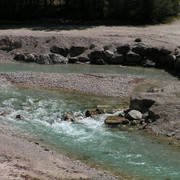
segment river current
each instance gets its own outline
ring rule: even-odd
[[[0,110],[6,111],[6,116],[0,116],[0,130],[40,142],[53,149],[69,156],[74,157],[97,167],[103,167],[114,172],[132,176],[133,177],[145,179],[154,179],[159,180],[167,178],[180,180],[180,150],[170,146],[162,142],[157,138],[143,135],[136,131],[123,131],[116,128],[112,129],[105,126],[104,121],[108,114],[102,115],[96,119],[90,118],[84,118],[78,123],[73,123],[62,121],[62,117],[65,112],[72,111],[78,114],[84,114],[86,109],[95,107],[98,105],[109,105],[113,107],[117,107],[123,105],[127,105],[128,99],[117,99],[83,95],[74,93],[64,92],[57,90],[50,90],[42,88],[34,88],[21,87],[8,83],[0,83]],[[158,80],[164,80],[177,81],[178,79],[170,75],[166,72],[162,70],[148,69],[134,67],[108,66],[74,65],[65,65],[47,66],[34,64],[12,63],[8,62],[4,63],[0,62],[0,72],[33,72],[66,73],[108,73],[129,74],[138,75]],[[20,113],[24,120],[18,120],[14,117]]]

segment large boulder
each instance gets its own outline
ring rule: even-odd
[[[160,50],[161,54],[164,55],[170,55],[172,52],[172,50],[162,47]]]
[[[104,122],[105,124],[110,125],[116,125],[114,126],[121,125],[126,125],[130,123],[131,122],[123,117],[115,116],[110,116],[106,118]]]
[[[32,53],[28,54],[25,56],[25,57],[24,61],[27,62],[37,62],[37,60],[38,56],[35,54],[30,54]]]
[[[119,45],[117,48],[117,53],[120,54],[127,54],[130,50],[130,45],[129,44],[125,44],[123,45]]]
[[[50,60],[51,58],[52,63],[59,64],[64,64],[68,63],[68,59],[61,55],[57,54],[49,54]]]
[[[174,69],[175,65],[176,57],[175,55],[164,55],[159,58],[159,61],[156,62],[156,67],[163,67],[169,69]]]
[[[65,47],[60,47],[55,45],[50,48],[50,52],[54,53],[59,54],[65,57],[68,55],[69,51],[69,49]]]
[[[138,44],[138,45],[132,48],[132,51],[137,54],[138,54],[143,57],[147,56],[147,53],[148,47],[144,45]]]
[[[101,114],[105,114],[105,111],[100,108],[95,108],[97,109],[89,109],[85,112],[85,116],[88,117],[93,117]]]
[[[88,55],[89,58],[93,60],[101,59],[105,59],[106,58],[105,53],[103,48],[95,47]]]
[[[38,56],[40,57],[37,59],[37,63],[40,64],[44,64],[48,65],[49,64],[53,64],[53,62],[49,55],[50,54],[43,54]]]
[[[138,54],[135,53],[131,51],[132,52],[128,52],[125,56],[127,66],[128,65],[136,65],[141,63],[142,59],[142,57]]]
[[[179,73],[180,71],[180,58],[177,58],[175,62],[175,68]]]
[[[24,61],[25,59],[25,55],[23,54],[16,54],[13,59],[17,61]]]
[[[143,117],[142,113],[139,111],[135,110],[131,110],[126,114],[126,118],[130,120],[141,120]]]
[[[83,46],[72,46],[70,49],[70,57],[76,57],[84,53],[88,48]]]
[[[124,62],[124,56],[121,54],[114,54],[110,59],[109,58],[107,62],[109,63],[107,64],[123,64]]]

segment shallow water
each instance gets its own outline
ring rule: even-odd
[[[105,126],[103,122],[107,115],[103,115],[95,119],[89,118],[85,118],[78,123],[74,124],[69,122],[62,121],[62,117],[65,112],[70,111],[84,114],[85,110],[100,105],[107,105],[115,106],[125,105],[127,102],[120,99],[102,98],[98,97],[81,95],[52,90],[48,90],[40,88],[22,88],[9,84],[5,84],[1,81],[0,86],[0,109],[4,110],[8,113],[0,119],[0,120],[3,125],[1,130],[29,138],[35,141],[39,141],[54,148],[56,150],[101,167],[105,167],[113,171],[126,174],[129,174],[135,177],[142,177],[145,179],[163,179],[168,178],[180,180],[180,151],[168,145],[161,143],[158,139],[140,135],[138,132],[130,131],[121,131],[118,129],[111,129]],[[15,64],[14,68],[1,64],[1,71],[8,72],[10,67],[15,71],[23,71],[23,68]],[[15,118],[17,114],[21,114],[23,116],[23,120],[18,120]],[[29,65],[26,65],[24,71],[31,71],[31,68],[28,70]],[[40,66],[40,70],[44,72],[44,66]],[[100,67],[101,70],[107,72],[106,68]],[[157,76],[161,78],[162,74],[157,72]],[[47,69],[49,73],[51,68],[49,65]],[[80,66],[76,66],[80,71]],[[94,72],[96,67],[94,66]]]

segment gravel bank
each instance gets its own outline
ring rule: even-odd
[[[41,85],[53,88],[59,88],[72,91],[76,91],[89,94],[93,94],[114,97],[121,97],[126,96],[133,92],[134,88],[138,85],[148,80],[144,79],[146,78],[141,78],[136,76],[108,74],[59,74],[51,73],[53,74],[47,73],[35,73],[27,72],[29,73],[21,72],[19,73],[1,73],[0,75],[4,77],[5,77],[12,82],[17,83],[31,85]]]

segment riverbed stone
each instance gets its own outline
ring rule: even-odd
[[[25,57],[24,61],[27,62],[36,62],[38,57],[36,54],[29,53],[31,54],[27,54]]]
[[[101,114],[105,114],[105,111],[100,108],[95,108],[97,109],[89,109],[85,112],[85,116],[88,117],[93,117]]]
[[[59,54],[49,54],[50,60],[51,58],[52,63],[57,64],[66,64],[68,61],[68,59],[63,56]]]
[[[130,120],[141,120],[143,116],[141,112],[136,110],[132,110],[128,112],[125,117]]]
[[[115,53],[109,50],[105,50],[104,53],[105,55],[108,59],[111,58],[114,54]]]
[[[75,116],[73,112],[71,111],[66,113],[65,112],[63,119],[65,121],[75,122]]]
[[[108,60],[108,64],[123,64],[124,62],[124,56],[121,54],[115,54]]]
[[[108,125],[116,125],[114,126],[121,125],[126,125],[130,123],[130,121],[129,120],[124,118],[125,117],[115,116],[109,116],[105,119],[104,123]]]
[[[142,60],[141,64],[144,68],[145,67],[151,68],[156,66],[155,62],[154,62],[148,58],[146,58]]]
[[[93,60],[100,59],[105,59],[105,56],[104,49],[99,47],[95,47],[88,55],[89,58]]]
[[[179,73],[180,71],[180,58],[177,58],[175,62],[175,68]]]
[[[68,63],[73,64],[77,63],[78,59],[77,57],[69,57],[68,59]]]
[[[84,46],[72,46],[70,49],[70,57],[76,57],[84,53],[88,48]]]
[[[162,54],[163,55],[170,55],[172,52],[173,51],[164,47],[163,46],[160,50],[160,51]]]
[[[49,54],[41,54],[37,60],[37,63],[40,64],[44,64],[48,65],[49,64],[53,64],[53,62],[50,57]]]
[[[25,55],[23,54],[16,54],[13,59],[17,61],[24,61],[25,59]]]
[[[65,57],[67,57],[68,53],[69,53],[69,49],[66,47],[62,47],[55,45],[50,48],[50,52],[53,53],[59,54]]]
[[[169,69],[174,69],[175,67],[176,56],[174,55],[164,55],[162,56],[161,56],[158,62],[159,62],[158,67],[163,67]],[[157,67],[157,64],[156,65]]]
[[[132,51],[137,54],[138,54],[143,57],[147,56],[147,53],[148,47],[142,44],[138,44],[138,45],[132,48]]]
[[[5,111],[1,110],[0,111],[0,116],[3,116],[5,113]]]
[[[120,54],[127,54],[130,50],[130,45],[128,44],[122,44],[124,45],[119,45],[117,48],[117,53]]]
[[[131,51],[129,52],[125,55],[126,62],[124,62],[128,65],[134,65],[138,64],[142,61],[142,57],[138,54],[135,53]]]

